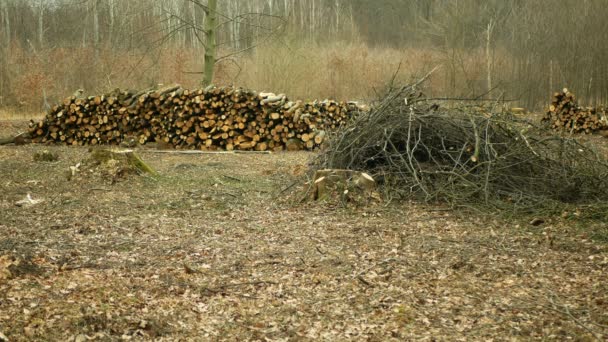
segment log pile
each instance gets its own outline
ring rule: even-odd
[[[589,134],[598,131],[608,129],[608,123],[606,120],[606,110],[602,108],[582,107],[578,105],[574,94],[565,88],[560,92],[555,92],[549,109],[543,117],[541,121],[548,124],[553,129],[566,131],[574,133],[584,133]]]
[[[151,142],[172,146],[179,149],[220,150],[293,150],[318,148],[324,141],[328,133],[345,123],[357,108],[356,104],[329,100],[305,103],[301,101],[290,101],[284,94],[261,93],[234,87],[210,87],[203,89],[187,90],[178,85],[138,92],[117,89],[107,95],[84,97],[74,96],[67,98],[59,105],[53,107],[40,122],[31,122],[29,133],[34,143],[57,143],[76,146],[91,145],[117,145],[132,140],[141,145]]]

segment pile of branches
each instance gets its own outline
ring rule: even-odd
[[[41,122],[31,122],[29,135],[34,143],[55,143],[78,146],[87,145],[115,145],[133,141],[141,145],[152,142],[175,148],[208,150],[283,150],[317,149],[323,142],[327,131],[332,131],[345,122],[358,108],[355,104],[328,100],[311,102],[291,101],[283,94],[261,93],[245,89],[230,87],[210,87],[203,89],[185,89],[178,85],[139,91],[117,89],[109,94],[85,97],[75,94],[50,110]]]
[[[371,174],[391,194],[399,194],[410,198],[449,204],[453,206],[537,210],[541,207],[547,208],[557,203],[595,203],[608,200],[608,163],[591,149],[575,140],[554,136],[547,136],[546,131],[508,115],[479,109],[472,105],[459,105],[454,108],[443,108],[431,103],[417,90],[418,83],[390,90],[369,112],[361,114],[329,140],[328,148],[318,157],[317,166],[323,168],[360,170]]]
[[[564,88],[561,92],[554,93],[549,109],[540,121],[549,125],[552,129],[574,133],[584,133],[589,134],[601,130],[608,129],[608,123],[606,120],[606,110],[602,108],[584,107],[579,106],[573,93]]]

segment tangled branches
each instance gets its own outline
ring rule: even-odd
[[[391,193],[422,200],[446,202],[454,206],[490,207],[535,210],[560,203],[588,204],[608,200],[608,162],[589,147],[574,140],[546,134],[535,126],[500,113],[493,113],[474,106],[459,106],[448,109],[429,103],[417,89],[418,83],[389,91],[370,111],[359,116],[330,139],[328,147],[316,162],[322,167],[361,170],[370,173]]]

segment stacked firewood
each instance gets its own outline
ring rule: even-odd
[[[326,100],[321,102],[289,101],[284,94],[261,93],[234,87],[210,87],[203,89],[189,90],[176,85],[138,92],[118,89],[106,95],[86,97],[73,96],[65,99],[63,103],[52,108],[41,122],[31,122],[29,133],[34,143],[61,143],[67,145],[114,145],[132,141],[141,145],[152,142],[181,149],[220,150],[284,150],[316,149],[323,143],[328,133],[345,123],[357,108],[356,104]]]
[[[584,107],[578,106],[575,95],[564,88],[562,92],[555,92],[549,109],[542,119],[542,122],[549,124],[551,128],[558,130],[562,130],[575,133],[592,133],[601,130],[608,129],[608,123],[606,120],[606,110],[602,108]]]

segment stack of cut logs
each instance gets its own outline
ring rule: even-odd
[[[180,149],[222,150],[284,150],[315,149],[321,145],[329,132],[344,124],[352,113],[358,109],[355,103],[328,101],[306,103],[299,101],[289,101],[284,94],[261,93],[234,87],[209,87],[204,89],[190,90],[175,85],[138,92],[117,89],[107,95],[86,97],[71,96],[50,110],[41,122],[31,122],[29,133],[34,143],[61,143],[67,145],[110,145],[121,144],[129,140],[141,145],[153,142]]]
[[[608,123],[606,120],[606,110],[602,108],[584,107],[578,106],[575,95],[564,88],[562,92],[556,92],[553,97],[549,110],[542,119],[542,122],[548,123],[552,129],[563,130],[575,133],[592,133],[601,130],[608,129]]]

